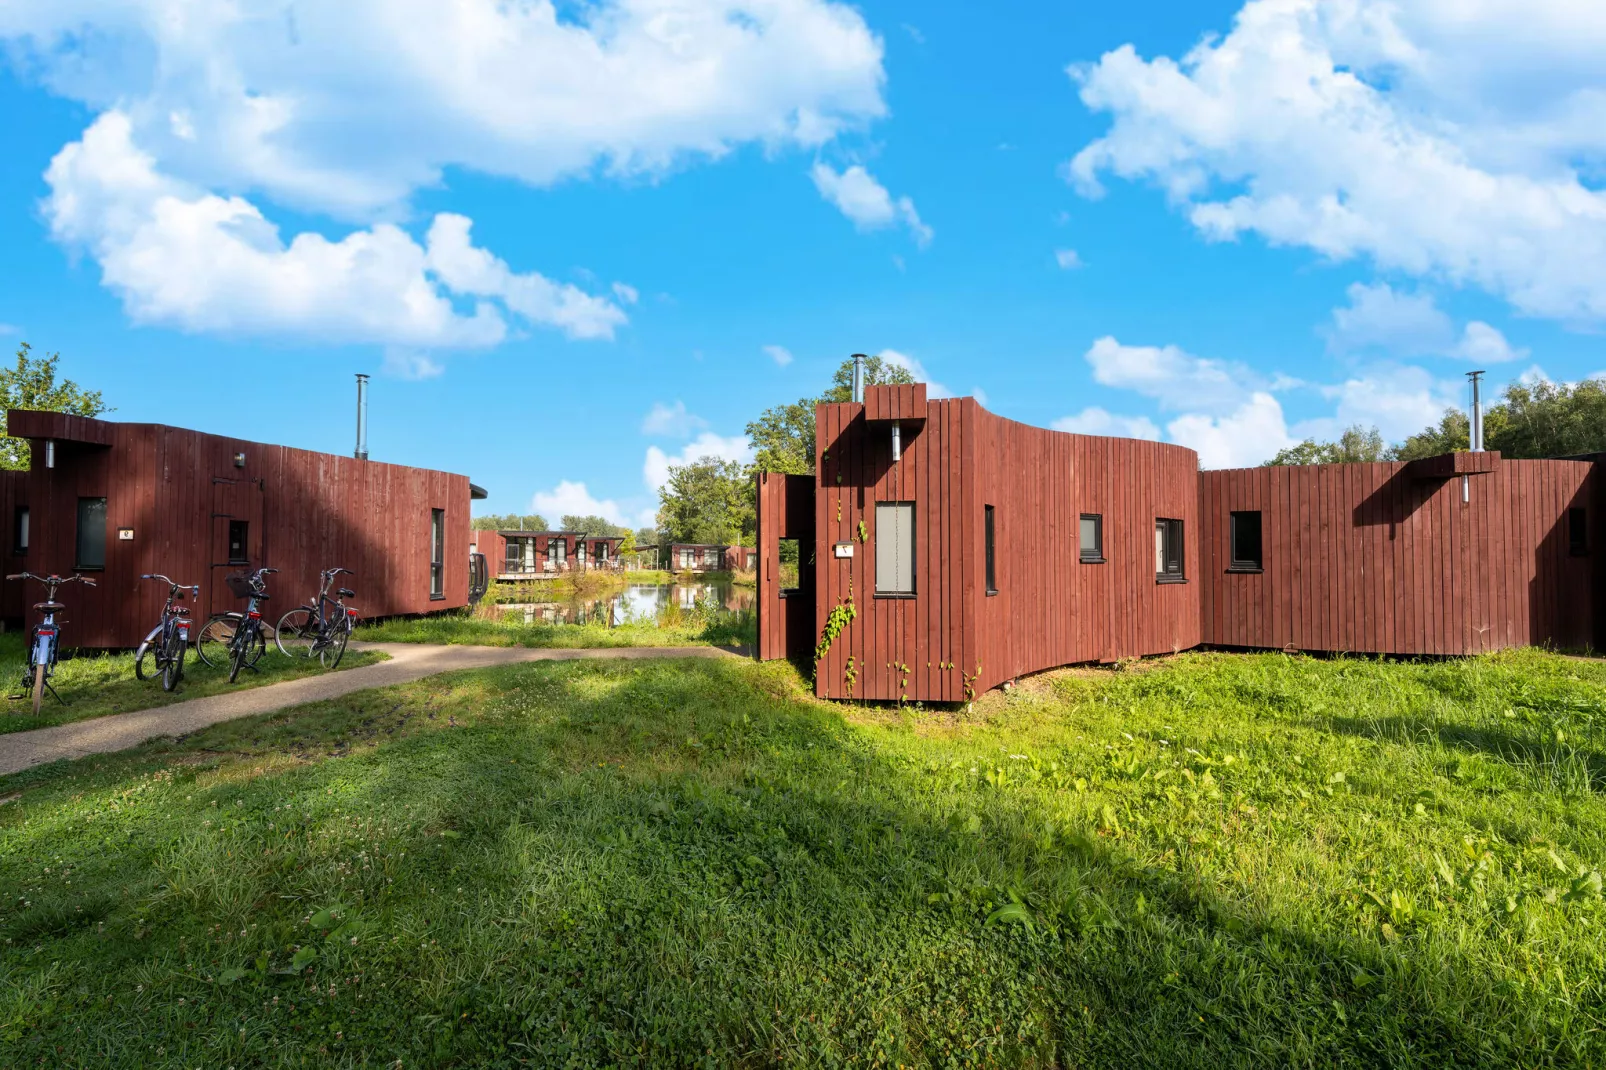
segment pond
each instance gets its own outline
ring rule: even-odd
[[[633,584],[623,589],[592,597],[583,596],[567,600],[509,603],[501,605],[502,619],[512,621],[576,624],[598,623],[613,627],[628,623],[655,620],[663,608],[673,604],[686,611],[701,605],[735,611],[752,608],[756,595],[755,589],[726,582],[714,583]]]

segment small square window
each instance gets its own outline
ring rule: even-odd
[[[1184,563],[1183,522],[1179,519],[1157,518],[1155,526],[1156,570],[1157,583],[1185,583]]]
[[[230,520],[228,531],[228,564],[249,564],[248,544],[249,522],[245,520]]]
[[[1587,514],[1585,509],[1576,507],[1568,509],[1568,521],[1569,547],[1571,555],[1580,556],[1587,555],[1589,551],[1588,542],[1588,535]]]
[[[915,592],[915,559],[914,502],[877,502],[875,509],[875,591],[878,596],[913,596]]]
[[[1079,518],[1079,560],[1084,563],[1104,563],[1102,540],[1102,514],[1083,514]]]
[[[1229,571],[1246,572],[1259,572],[1263,570],[1262,529],[1262,515],[1260,511],[1232,511],[1230,515],[1230,558]]]

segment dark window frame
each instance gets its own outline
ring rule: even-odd
[[[1568,512],[1568,529],[1569,553],[1573,556],[1589,556],[1588,524],[1587,510],[1582,507],[1569,507]]]
[[[1263,514],[1261,510],[1234,510],[1229,512],[1229,564],[1227,571],[1233,573],[1262,573],[1264,569],[1264,529]],[[1254,517],[1253,547],[1255,556],[1251,557],[1241,551],[1248,549],[1242,542],[1239,525],[1240,518]]]
[[[1161,584],[1186,583],[1184,525],[1182,519],[1157,517],[1155,523],[1157,538],[1157,561],[1156,582]]]
[[[990,597],[998,594],[996,570],[996,552],[995,507],[989,504],[984,506],[984,550],[986,595]]]
[[[227,547],[226,551],[227,563],[233,565],[245,565],[250,563],[249,554],[249,535],[250,525],[248,520],[230,518],[228,524]],[[236,544],[241,548],[237,557],[233,551]],[[236,527],[241,536],[236,540]]]
[[[75,538],[74,571],[104,571],[107,550],[106,525],[108,521],[107,500],[104,496],[82,496],[77,499],[77,506]],[[101,525],[99,539],[99,563],[94,563],[85,557],[86,544],[85,511],[85,504],[98,502],[101,515]]]
[[[912,599],[918,597],[918,538],[915,526],[918,522],[916,503],[908,498],[874,502],[876,526],[872,534],[875,541],[877,562],[874,572],[874,597],[878,599]],[[910,564],[908,576],[909,584],[907,588],[883,588],[881,572],[879,565],[879,551],[881,534],[880,511],[882,506],[907,508],[910,528],[908,543]]]
[[[13,526],[13,548],[12,552],[14,556],[27,556],[31,541],[31,511],[29,505],[16,505],[14,509]]]
[[[445,526],[445,509],[433,508],[431,513],[430,600],[445,600],[444,576],[446,531]]]
[[[1078,536],[1079,562],[1087,564],[1101,564],[1106,562],[1103,552],[1103,513],[1083,513],[1079,515]],[[1094,546],[1090,549],[1082,543],[1082,522],[1089,520],[1094,522]]]

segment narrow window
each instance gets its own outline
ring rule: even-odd
[[[695,551],[684,548],[680,550],[680,568],[689,570],[693,567]]]
[[[14,514],[14,555],[24,555],[28,552],[30,540],[30,510],[28,506],[16,506]]]
[[[87,497],[78,499],[75,569],[103,569],[105,565],[106,527],[106,497]]]
[[[578,566],[584,568],[587,562],[587,544],[584,539],[576,539],[576,561]]]
[[[985,505],[984,509],[985,569],[986,593],[990,596],[998,593],[995,563],[995,511],[993,505]]]
[[[1183,522],[1178,519],[1156,519],[1155,532],[1156,566],[1157,582],[1168,583],[1185,582],[1183,567]]]
[[[1081,514],[1079,525],[1079,543],[1080,561],[1084,563],[1104,563],[1104,558],[1102,547],[1102,514]]]
[[[548,547],[548,558],[555,568],[560,569],[564,567],[566,560],[567,541],[563,538],[554,538],[549,540]]]
[[[1260,511],[1232,511],[1230,515],[1230,560],[1229,571],[1260,572],[1263,566],[1262,537],[1262,515]]]
[[[249,522],[244,520],[230,520],[228,530],[228,542],[227,559],[229,564],[249,564],[248,543]]]
[[[444,599],[445,522],[445,509],[432,509],[431,514],[430,597],[434,599]]]
[[[915,551],[914,502],[880,502],[876,504],[875,553],[876,595],[912,597],[915,593]]]
[[[1568,515],[1569,545],[1571,554],[1580,556],[1588,554],[1587,516],[1585,508],[1569,508]]]
[[[522,547],[524,540],[508,539],[505,545],[505,564],[504,571],[508,573],[517,573],[523,571],[523,551]]]

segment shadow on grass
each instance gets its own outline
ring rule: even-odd
[[[1451,947],[1384,943],[1266,923],[1237,906],[1239,890],[1146,863],[1090,821],[1062,817],[1031,792],[943,787],[933,769],[844,722],[839,710],[806,699],[785,668],[690,660],[663,664],[608,662],[529,665],[442,677],[211,729],[190,739],[39,775],[15,813],[0,812],[0,875],[33,898],[3,921],[9,1043],[18,1060],[138,1065],[159,1046],[167,1059],[280,1065],[319,1057],[435,1065],[898,1065],[1190,1066],[1583,1064],[1600,1053],[1588,1003],[1570,1012],[1515,998]],[[306,920],[334,903],[345,928],[327,937]],[[315,947],[301,974],[281,971],[300,944]]]

